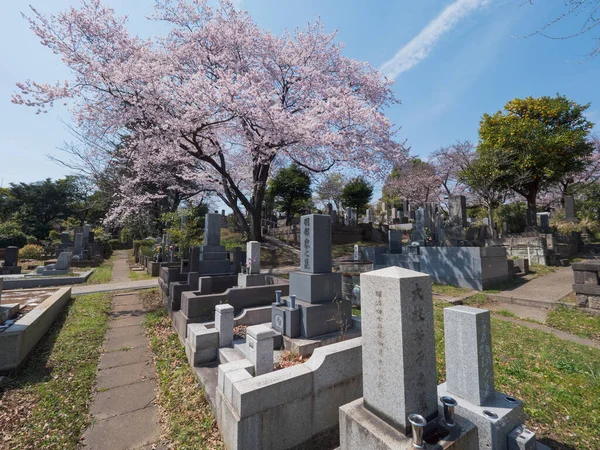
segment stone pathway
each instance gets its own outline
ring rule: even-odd
[[[131,281],[129,277],[130,271],[127,256],[128,250],[118,250],[116,253],[116,258],[113,267],[112,275],[110,283],[121,283]]]
[[[131,281],[116,283],[111,282],[106,284],[87,285],[73,286],[72,291],[72,295],[79,295],[103,292],[111,292],[131,290],[149,289],[151,288],[158,287],[158,279],[154,278],[154,279]]]
[[[92,423],[83,436],[84,443],[89,450],[102,449],[120,450],[131,449],[153,449],[164,448],[159,445],[160,428],[156,407],[153,403],[155,398],[156,376],[147,339],[143,333],[142,325],[145,314],[138,296],[134,293],[114,294],[110,322],[98,368],[96,391],[90,410],[93,417]]]
[[[572,268],[564,267],[553,273],[533,279],[521,286],[495,294],[487,294],[489,298],[500,302],[511,303],[517,303],[526,306],[549,308],[572,291],[573,277]]]
[[[502,316],[495,314],[492,316],[497,319],[517,324],[528,328],[540,330],[565,340],[573,342],[590,347],[600,349],[600,342],[590,339],[581,337],[555,329],[544,325],[530,322],[514,318]]]

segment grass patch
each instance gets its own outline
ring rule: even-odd
[[[111,302],[111,294],[102,293],[76,297],[70,302],[34,349],[20,374],[8,381],[0,398],[0,449],[79,449],[81,435],[91,420],[88,413],[100,350],[107,327]]]
[[[110,282],[112,276],[112,272],[115,259],[116,259],[116,255],[112,255],[110,259],[104,261],[100,266],[96,267],[94,271],[88,279],[84,284],[90,285],[95,284],[105,284]],[[82,268],[78,270],[85,271],[90,270],[93,268]]]
[[[484,305],[485,304],[489,301],[486,295],[482,293],[477,293],[463,300],[463,304],[466,305],[475,307],[479,307]]]
[[[492,334],[496,389],[524,400],[528,426],[534,429],[539,440],[552,448],[574,449],[600,449],[600,408],[597,401],[600,396],[600,351],[563,340],[542,331],[531,329],[492,317]],[[435,327],[438,382],[445,381],[445,363],[443,335],[443,308],[451,305],[444,302],[435,302]]]
[[[246,241],[243,237],[242,233],[233,231],[226,228],[221,228],[221,237],[220,244],[226,247],[226,250],[231,250],[235,247],[241,247],[244,251],[246,247]]]
[[[171,322],[164,308],[159,309],[146,314],[145,325],[153,350],[159,385],[157,399],[163,420],[165,438],[177,449],[219,449],[223,447],[217,427],[203,389],[199,384],[192,370],[189,365],[184,351],[175,332],[171,329]]]
[[[501,309],[493,311],[493,313],[501,316],[513,318],[517,318],[517,315],[514,313],[510,311],[504,309]]]
[[[600,316],[591,315],[575,308],[571,308],[564,306],[559,306],[549,312],[546,321],[546,325],[581,337],[594,339],[600,341]]]
[[[471,289],[441,284],[433,283],[432,286],[432,290],[434,294],[452,296],[450,297],[455,297],[463,295],[471,291]]]
[[[529,269],[532,274],[535,275],[534,278],[554,273],[559,269],[558,267],[542,265],[540,264],[533,263],[529,265]]]
[[[359,308],[352,308],[352,315],[361,317],[361,309]]]
[[[133,281],[145,280],[153,278],[151,274],[150,274],[145,271],[130,271],[129,276],[129,278]]]

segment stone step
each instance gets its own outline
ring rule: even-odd
[[[225,364],[231,362],[237,361],[245,358],[244,354],[239,348],[234,346],[235,347],[228,347],[220,348],[218,354],[218,360],[219,364]],[[242,346],[246,344],[241,344]],[[235,345],[241,345],[237,344]]]

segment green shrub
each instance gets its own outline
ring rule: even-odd
[[[26,237],[27,241],[27,244],[37,244],[38,240],[35,236],[28,236]]]
[[[52,229],[49,233],[48,239],[52,241],[59,241],[60,239],[60,233],[56,230]]]
[[[41,260],[44,255],[44,250],[42,246],[32,244],[28,244],[19,250],[19,259],[26,259]]]
[[[94,240],[98,245],[100,249],[103,259],[109,259],[113,252],[110,241],[112,240],[111,235],[99,229],[95,229]]]
[[[11,246],[24,247],[27,243],[27,236],[21,230],[20,226],[15,222],[5,222],[0,224],[0,248],[5,248]]]
[[[109,241],[109,245],[110,245],[112,250],[114,250],[118,249],[120,243],[118,239],[110,239]]]

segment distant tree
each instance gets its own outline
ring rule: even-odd
[[[311,179],[307,172],[303,170],[294,163],[288,167],[280,169],[269,183],[267,196],[273,199],[273,204],[275,209],[286,214],[286,224],[290,224],[294,215],[299,212],[309,204],[311,197]]]
[[[441,184],[441,197],[448,196],[447,197],[465,194],[466,190],[466,186],[459,175],[461,171],[469,167],[475,156],[475,146],[469,141],[459,141],[454,144],[446,147],[442,147],[431,155],[429,162],[435,169],[438,178]]]
[[[494,212],[498,207],[504,203],[507,197],[510,192],[510,188],[507,182],[506,170],[506,166],[510,161],[506,158],[503,159],[503,154],[495,153],[485,153],[471,161],[458,173],[458,179],[467,186],[470,193],[479,200],[482,205],[486,209],[489,222],[489,227],[492,233],[495,233],[494,218]]]
[[[316,191],[318,199],[325,204],[325,203],[332,202],[338,211],[342,209],[341,198],[346,180],[342,174],[338,173],[329,173],[326,177],[317,187]]]
[[[43,239],[47,237],[55,222],[67,219],[73,212],[73,202],[77,194],[76,177],[69,176],[64,179],[53,181],[49,178],[42,181],[31,183],[11,183],[9,189],[10,204],[14,211],[13,218],[20,224],[27,235],[32,235],[39,239]]]
[[[358,215],[359,215],[367,209],[371,200],[373,193],[373,186],[362,177],[356,177],[346,184],[343,190],[341,199],[344,205],[347,207],[355,209]]]
[[[503,167],[503,175],[513,191],[523,196],[527,201],[526,222],[528,226],[537,226],[536,201],[539,192],[545,188],[559,182],[567,174],[582,172],[587,164],[587,158],[593,153],[593,147],[588,138],[590,130],[594,125],[582,115],[590,105],[580,105],[558,94],[556,97],[548,97],[517,99],[512,100],[505,105],[504,110],[491,115],[484,113],[479,130],[480,141],[477,151],[478,156],[483,157],[490,161],[499,160],[507,160],[511,162]]]
[[[405,163],[400,165],[396,165],[392,170],[385,183],[383,189],[383,196],[385,201],[398,204],[402,198],[408,199],[411,205],[415,207],[423,206],[425,203],[439,199],[441,180],[432,164],[425,162],[418,158],[412,158]]]

